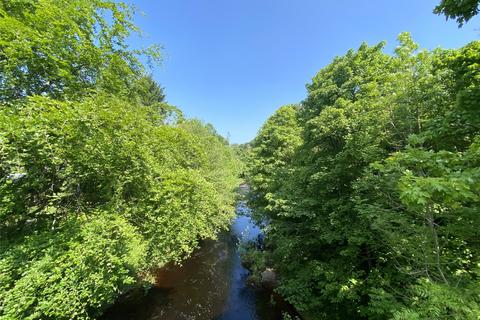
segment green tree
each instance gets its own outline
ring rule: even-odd
[[[442,0],[440,4],[434,9],[434,13],[439,14],[445,15],[447,19],[455,19],[461,28],[464,23],[468,22],[471,18],[479,13],[480,1],[478,0]]]
[[[48,95],[56,98],[77,97],[97,87],[110,92],[128,91],[134,79],[140,75],[143,67],[136,56],[145,54],[152,59],[160,58],[158,49],[154,46],[144,50],[130,50],[125,42],[126,37],[138,30],[131,21],[133,12],[128,6],[121,2],[106,0],[79,0],[69,1],[39,0],[14,1],[2,0],[0,4],[0,90],[0,101],[4,102],[32,95]]]
[[[163,89],[147,75],[137,55],[144,54],[154,59],[159,57],[155,47],[144,51],[131,50],[124,41],[137,28],[132,24],[132,10],[121,2],[97,0],[56,1],[50,0],[26,0],[22,1],[0,1],[0,191],[0,319],[94,319],[121,294],[133,287],[154,280],[151,271],[170,262],[179,262],[193,252],[201,239],[215,238],[218,232],[228,227],[234,214],[233,191],[238,184],[238,159],[226,140],[218,135],[213,128],[197,121],[184,119],[180,110],[165,103]]]
[[[301,143],[301,129],[298,123],[298,106],[292,105],[287,105],[278,109],[266,122],[262,127],[257,136],[251,144],[251,151],[247,159],[248,165],[248,175],[250,178],[249,184],[252,188],[250,204],[256,213],[260,215],[262,219],[275,214],[276,210],[274,209],[277,205],[281,205],[281,199],[274,199],[277,195],[281,185],[282,177],[288,176],[288,166],[293,159],[296,149]]]
[[[137,90],[136,88],[137,95],[140,99],[141,104],[148,106],[153,106],[161,103],[165,101],[164,89],[157,84],[150,74],[149,76],[144,76],[137,80]]]
[[[196,247],[199,239],[214,238],[220,230],[227,228],[234,214],[233,191],[238,184],[237,159],[228,145],[209,129],[198,132],[182,127],[159,124],[151,120],[149,107],[129,103],[118,97],[103,94],[93,96],[80,102],[60,101],[45,97],[30,97],[21,105],[4,106],[0,111],[1,153],[0,166],[0,232],[1,236],[0,267],[2,271],[0,301],[2,306],[0,317],[7,319],[37,319],[52,317],[57,319],[94,318],[120,294],[140,281],[149,281],[148,271],[172,261],[179,261],[189,255]],[[219,156],[228,163],[211,162]],[[104,232],[94,231],[98,223]]]
[[[265,233],[268,252],[259,261],[269,264],[279,272],[280,282],[277,290],[308,319],[342,319],[346,318],[395,319],[476,319],[479,313],[478,286],[478,243],[475,236],[478,217],[480,182],[478,159],[479,119],[477,114],[480,84],[478,80],[479,42],[473,42],[458,50],[419,50],[408,34],[401,34],[394,56],[383,53],[383,43],[372,47],[364,44],[356,51],[351,50],[320,71],[308,86],[308,97],[302,102],[295,117],[300,139],[290,144],[292,152],[285,158],[282,152],[284,144],[278,142],[288,118],[281,109],[268,120],[253,143],[249,182],[252,186],[251,205],[257,209],[260,221],[266,221]]]

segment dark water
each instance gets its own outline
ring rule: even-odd
[[[177,320],[188,319],[237,320],[272,320],[281,319],[281,309],[271,304],[272,293],[246,286],[245,281],[249,273],[241,264],[238,244],[243,241],[255,239],[261,232],[252,222],[248,215],[250,210],[241,202],[237,208],[238,215],[229,232],[220,235],[217,241],[204,241],[201,246],[182,266],[174,265],[168,266],[158,271],[155,286],[146,293],[142,292],[133,292],[121,299],[105,313],[104,319],[111,320],[121,320],[125,319],[138,320],[156,319]]]

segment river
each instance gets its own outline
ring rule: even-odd
[[[237,205],[237,216],[228,232],[220,234],[218,240],[203,241],[198,249],[181,266],[175,265],[166,266],[156,272],[156,284],[146,293],[139,290],[119,299],[105,314],[103,320],[151,320],[155,319],[178,320],[271,320],[282,319],[280,307],[271,304],[271,292],[253,288],[246,285],[245,281],[250,273],[241,265],[239,247],[240,242],[256,239],[260,231],[250,218],[250,211],[243,201]]]

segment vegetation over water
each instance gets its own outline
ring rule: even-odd
[[[124,41],[137,28],[131,23],[132,9],[116,1],[92,0],[59,1],[42,0],[38,1],[0,1],[0,231],[1,237],[0,266],[0,319],[93,319],[121,293],[140,282],[149,281],[149,271],[172,261],[178,261],[187,256],[197,245],[199,239],[214,238],[219,231],[228,227],[233,216],[233,190],[238,184],[237,178],[239,166],[236,154],[211,126],[198,121],[183,119],[179,110],[165,103],[163,90],[147,74],[139,59],[158,60],[160,52],[154,47],[139,51],[129,49]]]
[[[250,203],[260,221],[265,221],[266,249],[261,256],[251,254],[262,266],[275,267],[281,281],[276,289],[308,319],[478,319],[480,312],[480,247],[478,229],[480,222],[480,41],[475,41],[457,50],[421,50],[407,33],[401,33],[394,56],[383,53],[384,42],[373,46],[363,44],[356,50],[351,50],[321,70],[307,87],[309,94],[301,104],[282,107],[266,122],[251,145],[248,179],[252,189]],[[436,10],[463,23],[478,11],[478,1],[444,1]],[[471,4],[462,15],[458,2]]]
[[[184,117],[179,109],[166,103],[164,90],[149,76],[147,65],[161,62],[161,51],[156,45],[138,50],[127,46],[127,38],[139,35],[132,8],[117,0],[0,0],[0,319],[97,319],[117,297],[134,287],[153,283],[154,271],[170,262],[180,262],[191,254],[201,239],[215,239],[220,231],[228,228],[234,216],[234,191],[242,174],[251,188],[248,201],[265,233],[242,254],[258,281],[270,278],[273,287],[306,319],[480,319],[480,111],[480,40],[458,49],[423,50],[404,32],[393,55],[384,53],[384,42],[373,46],[365,44],[337,58],[319,72],[307,86],[308,96],[300,104],[283,106],[269,118],[251,144],[232,146],[209,125]],[[442,0],[433,11],[462,25],[478,14],[480,0]]]

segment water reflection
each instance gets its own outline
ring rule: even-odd
[[[241,265],[238,246],[239,241],[251,240],[256,239],[261,232],[252,222],[248,216],[249,210],[244,203],[239,203],[237,210],[239,214],[233,224],[229,233],[220,234],[218,241],[203,241],[201,246],[182,266],[170,265],[158,271],[155,285],[146,295],[141,292],[133,293],[122,299],[105,313],[104,319],[112,319],[144,320],[151,319],[182,320],[198,319],[227,320],[270,320],[281,319],[280,311],[270,304],[270,293],[259,291],[245,285],[245,281],[248,276],[248,271]]]

